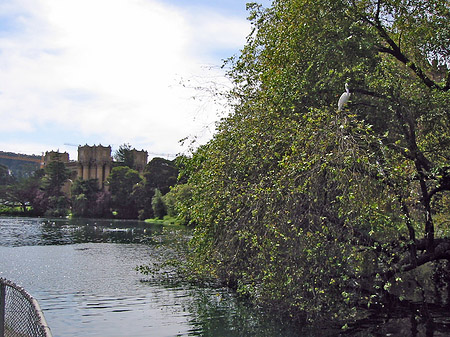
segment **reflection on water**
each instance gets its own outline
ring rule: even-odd
[[[13,222],[8,218],[0,218],[0,224],[2,232],[0,239],[0,246],[22,246],[45,245],[59,245],[91,242],[116,243],[154,243],[155,238],[159,240],[158,236],[163,230],[163,225],[149,224],[138,221],[108,220],[96,219],[43,219],[15,218]]]
[[[448,310],[442,310],[442,308],[422,308],[419,306],[408,311],[398,309],[384,314],[379,314],[359,323],[352,332],[351,336],[371,337],[380,336],[403,336],[420,337],[424,336],[429,337],[439,337],[450,336],[450,318]]]

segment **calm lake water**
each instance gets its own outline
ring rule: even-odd
[[[0,218],[0,275],[22,286],[39,301],[54,336],[137,336],[209,336],[213,337],[254,336],[314,336],[339,335],[339,331],[329,331],[325,326],[318,329],[306,329],[300,330],[281,324],[277,319],[265,316],[244,302],[237,300],[233,293],[225,289],[194,286],[183,282],[170,282],[161,277],[151,279],[135,271],[136,265],[149,264],[172,252],[165,244],[178,235],[188,235],[183,228],[171,228],[134,221],[121,221],[80,219],[74,220],[23,218]],[[448,312],[435,313],[435,320],[430,323],[421,321],[419,316],[393,312],[390,316],[377,316],[360,325],[357,330],[344,335],[351,336],[450,336],[450,320]]]
[[[298,333],[264,318],[244,303],[237,301],[234,295],[225,289],[195,287],[186,283],[165,282],[163,278],[150,279],[134,270],[137,265],[148,264],[171,252],[164,245],[174,231],[183,231],[183,229],[166,229],[162,226],[133,221],[75,220],[58,220],[27,218],[0,218],[0,276],[8,279],[23,287],[38,300],[54,336],[156,336],[294,336]]]

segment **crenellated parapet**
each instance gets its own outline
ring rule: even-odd
[[[66,152],[60,153],[62,152],[56,151],[47,151],[43,157],[43,161],[44,167],[48,165],[51,162],[55,161],[59,161],[64,163],[68,163],[69,161],[69,154]]]
[[[147,164],[148,158],[148,152],[143,150],[139,151],[134,149],[132,150],[133,156],[133,163],[134,169],[135,169],[141,173],[139,174],[143,174],[144,169]]]

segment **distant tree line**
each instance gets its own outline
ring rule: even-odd
[[[0,214],[16,214],[32,216],[61,216],[88,217],[134,219],[162,218],[166,215],[175,216],[179,213],[176,209],[175,200],[186,193],[177,186],[178,170],[177,165],[178,159],[172,161],[161,158],[153,158],[146,166],[142,175],[135,169],[130,145],[126,144],[121,146],[114,156],[115,162],[106,183],[107,189],[100,189],[97,179],[70,181],[70,172],[58,156],[43,169],[36,170],[33,174],[27,177],[18,178],[14,177],[6,166],[0,164]]]

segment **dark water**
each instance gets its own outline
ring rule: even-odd
[[[150,264],[172,253],[166,244],[176,237],[190,235],[185,229],[154,225],[133,221],[71,220],[57,220],[26,218],[0,218],[0,276],[9,279],[22,286],[39,301],[54,336],[209,336],[213,337],[254,336],[277,336],[281,337],[300,336],[450,336],[450,318],[447,311],[435,311],[431,320],[424,320],[419,312],[394,312],[374,317],[353,327],[351,331],[346,333],[324,326],[313,329],[299,329],[279,322],[278,317],[268,317],[244,302],[237,300],[233,293],[223,289],[194,286],[184,282],[170,282],[162,278],[150,279],[134,271],[137,265]]]

